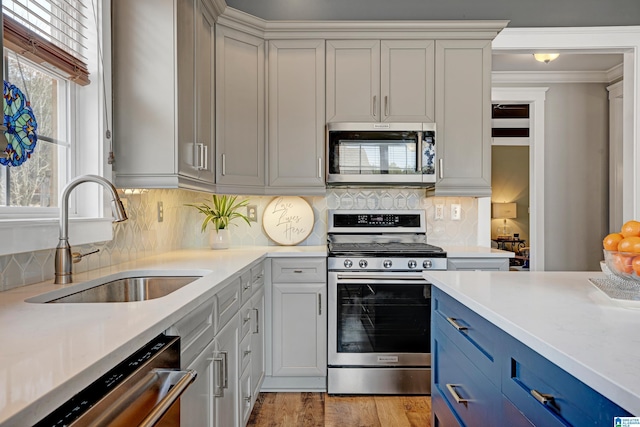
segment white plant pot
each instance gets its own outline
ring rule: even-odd
[[[217,231],[215,229],[210,231],[209,242],[212,249],[228,249],[230,246],[230,234],[228,229],[221,229]]]

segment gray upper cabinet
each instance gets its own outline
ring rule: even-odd
[[[435,195],[446,196],[475,196],[482,197],[491,195],[491,120],[490,116],[491,100],[491,40],[437,40],[436,45],[436,105],[438,178],[435,188]]]
[[[264,192],[265,178],[265,107],[264,103],[265,87],[265,44],[263,39],[222,25],[216,25],[216,34],[216,182],[218,192],[231,192],[245,194],[259,194]]]
[[[268,132],[269,180],[266,192],[270,194],[295,194],[299,195],[324,194],[325,190],[324,174],[325,102],[325,40],[273,40],[268,43]]]
[[[185,188],[206,191],[214,190],[214,88],[212,82],[214,67],[214,16],[212,4],[205,0],[140,0],[134,1],[114,0],[112,4],[113,46],[113,90],[115,173],[115,184],[120,187],[153,188]]]
[[[376,122],[380,121],[431,122],[435,121],[434,74],[434,40],[328,40],[327,45],[326,65],[327,73],[326,110],[327,122]]]

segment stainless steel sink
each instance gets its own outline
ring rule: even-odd
[[[166,273],[166,275],[151,275],[132,272],[128,274],[120,274],[75,285],[66,289],[62,289],[28,299],[27,302],[40,303],[111,303],[144,301],[163,297],[202,277],[194,275],[181,275]]]
[[[200,276],[156,276],[154,277],[132,277],[115,280],[53,300],[46,302],[53,303],[90,303],[123,302],[141,301],[159,298],[167,295],[200,278]]]

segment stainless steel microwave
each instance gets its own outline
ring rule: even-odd
[[[427,185],[436,183],[436,129],[434,123],[328,123],[327,128],[327,169],[327,185]]]

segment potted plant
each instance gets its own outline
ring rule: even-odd
[[[212,197],[212,204],[210,205],[206,202],[199,204],[186,204],[195,208],[206,216],[205,217],[202,224],[201,231],[205,232],[209,223],[213,223],[214,229],[210,231],[209,244],[214,249],[225,249],[229,247],[230,243],[229,229],[228,228],[234,219],[239,218],[251,225],[248,217],[244,214],[238,211],[239,209],[247,206],[249,201],[246,199],[237,203],[237,196],[229,196],[225,195],[219,196],[214,194]]]

